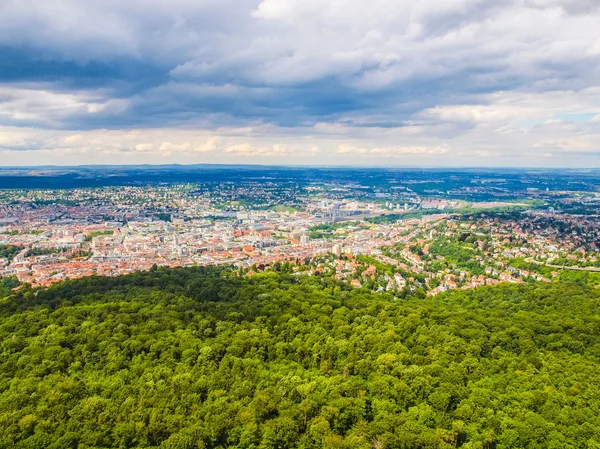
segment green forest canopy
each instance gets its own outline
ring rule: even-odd
[[[45,290],[22,288],[0,304],[0,448],[98,448],[121,447],[210,448],[600,448],[600,327],[598,290],[574,282],[488,287],[439,295],[434,298],[394,301],[385,294],[375,295],[361,289],[353,290],[328,278],[265,273],[243,278],[214,268],[158,269],[116,278],[93,277],[62,283]]]

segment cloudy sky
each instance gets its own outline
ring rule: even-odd
[[[0,5],[0,161],[1,165],[179,163],[227,163],[390,166],[507,166],[600,167],[600,2],[596,0],[65,0],[1,0]]]

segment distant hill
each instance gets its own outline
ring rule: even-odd
[[[442,194],[458,187],[486,186],[501,187],[522,197],[527,189],[597,191],[600,187],[600,169],[563,170],[553,169],[477,168],[434,168],[332,167],[244,165],[224,165],[214,164],[174,165],[96,165],[67,167],[55,166],[13,167],[0,167],[0,189],[60,189],[157,184],[240,182],[291,182],[299,184],[326,182],[359,185],[369,188],[391,188],[403,183],[414,191],[426,194]]]

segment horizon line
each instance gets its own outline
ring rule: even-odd
[[[108,168],[113,167],[117,168],[154,167],[196,167],[200,166],[221,167],[225,168],[230,167],[281,168],[314,169],[380,169],[384,170],[407,169],[444,170],[442,169],[457,170],[464,169],[471,170],[476,169],[499,170],[545,170],[560,171],[579,170],[591,171],[600,170],[600,166],[596,167],[558,167],[536,166],[487,166],[483,165],[471,166],[443,166],[409,165],[388,166],[378,165],[320,165],[284,164],[217,163],[171,163],[159,164],[143,163],[141,164],[95,164],[61,165],[48,164],[36,165],[0,165],[0,170],[15,169],[28,169],[32,170],[41,169],[66,169],[89,168]]]

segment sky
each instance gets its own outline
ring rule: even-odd
[[[0,5],[0,165],[164,164],[229,163],[288,165],[395,166],[600,167],[600,1],[594,0],[56,0],[1,0]]]

